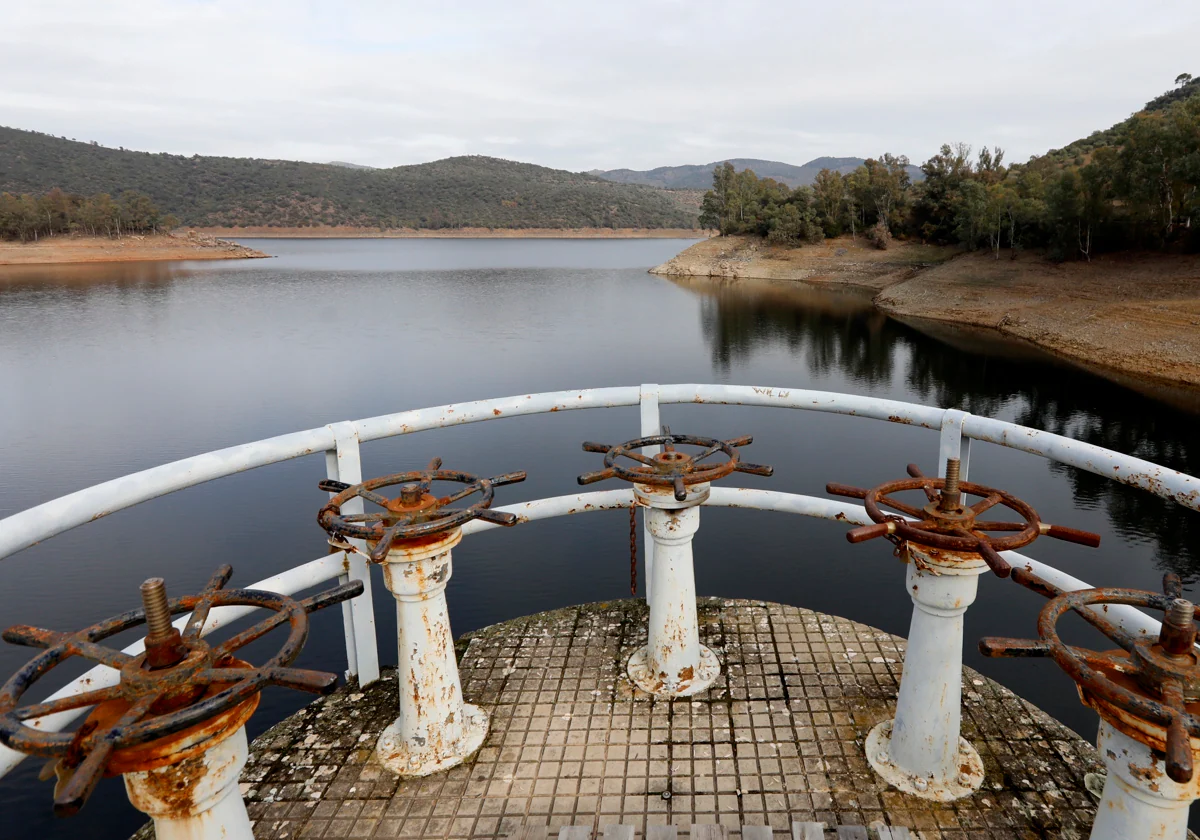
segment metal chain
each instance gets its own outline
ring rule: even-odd
[[[636,514],[637,504],[635,502],[630,505],[629,511],[630,533],[630,591],[632,596],[636,597],[637,593],[637,521]]]

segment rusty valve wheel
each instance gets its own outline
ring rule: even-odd
[[[885,483],[869,490],[833,483],[826,485],[829,494],[863,500],[867,514],[878,524],[858,527],[847,532],[847,541],[856,543],[879,537],[897,538],[944,550],[978,553],[995,574],[1003,578],[1010,574],[1011,566],[998,552],[1021,548],[1042,535],[1097,548],[1101,537],[1089,532],[1042,523],[1036,511],[1027,503],[1007,492],[959,480],[959,459],[948,459],[945,479],[925,477],[914,463],[907,466],[910,478]],[[1019,522],[979,520],[979,516],[997,505],[1007,508],[1021,517]],[[927,503],[921,507],[897,501],[892,494],[916,490],[923,491]],[[963,499],[964,494],[982,497],[981,501],[968,506]],[[884,511],[884,506],[913,518],[909,519]],[[1015,532],[1008,536],[991,536],[986,532]]]
[[[394,540],[424,537],[444,532],[477,518],[507,527],[517,523],[515,514],[489,510],[494,494],[493,487],[524,481],[527,473],[520,471],[489,478],[483,478],[466,473],[441,470],[441,458],[433,458],[426,470],[391,474],[353,485],[331,480],[318,482],[321,489],[336,494],[318,512],[318,523],[336,539],[357,538],[377,543],[369,555],[373,561],[383,562]],[[356,496],[384,508],[382,512],[342,514],[341,507]],[[466,484],[462,490],[436,498],[429,491],[434,480]],[[446,507],[478,491],[481,497],[473,504],[465,508]],[[400,494],[393,499],[374,491],[400,484]]]
[[[1137,723],[1147,720],[1166,728],[1165,743],[1155,743],[1154,748],[1165,752],[1168,777],[1181,784],[1190,781],[1194,773],[1190,736],[1200,736],[1200,664],[1193,646],[1196,640],[1195,606],[1181,597],[1182,587],[1178,575],[1166,574],[1163,583],[1164,594],[1132,589],[1100,588],[1065,592],[1020,567],[1013,573],[1014,580],[1052,599],[1041,610],[1038,621],[1039,640],[986,637],[979,642],[979,650],[988,657],[1051,657],[1079,686],[1086,702],[1121,730],[1141,741],[1149,732]],[[1121,649],[1102,653],[1063,643],[1056,626],[1062,616],[1073,610],[1118,645]],[[1115,603],[1165,612],[1164,621],[1158,638],[1133,634],[1103,617],[1102,609]]]
[[[766,476],[773,475],[773,467],[742,462],[736,448],[752,444],[753,437],[749,436],[727,440],[672,434],[668,426],[663,426],[663,434],[636,439],[614,446],[590,442],[583,443],[584,452],[605,453],[603,470],[583,474],[577,478],[581,486],[614,477],[640,484],[674,488],[674,496],[677,501],[686,500],[686,486],[714,481],[735,472]],[[701,447],[703,451],[693,456],[675,449],[677,445]],[[649,446],[661,446],[663,451],[651,457],[635,451]],[[717,453],[725,454],[727,460],[702,466],[700,462]],[[617,461],[623,457],[636,461],[639,466],[627,467]]]
[[[219,567],[201,594],[168,600],[162,578],[153,578],[142,584],[143,609],[133,610],[70,634],[18,624],[4,631],[3,638],[10,643],[46,649],[0,687],[0,741],[13,750],[58,760],[54,810],[61,817],[78,812],[103,774],[127,750],[203,724],[256,697],[264,686],[277,685],[325,695],[336,687],[337,675],[288,667],[300,653],[308,634],[308,613],[362,594],[362,582],[354,581],[302,600],[266,591],[223,588],[233,572],[229,565]],[[118,670],[120,684],[22,706],[18,702],[34,683],[61,662],[75,656]],[[262,607],[275,614],[222,642],[210,645],[200,635],[211,608],[229,606]],[[290,633],[276,655],[257,668],[235,658],[232,653],[286,623]],[[32,728],[26,721],[101,704],[76,732],[54,732]],[[100,644],[103,640],[144,623],[147,629],[145,653],[134,655]],[[182,633],[171,624],[172,614],[192,613]]]

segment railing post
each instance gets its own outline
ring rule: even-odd
[[[945,478],[947,459],[957,458],[960,462],[960,481],[967,481],[970,457],[971,440],[963,434],[963,423],[970,417],[969,413],[954,409],[947,409],[944,414],[940,435],[938,465],[938,477]]]
[[[358,671],[354,624],[351,600],[341,602],[341,607],[347,662],[346,678],[357,675]],[[327,478],[334,480],[339,480],[338,458],[336,450],[328,450],[326,454],[326,464]],[[344,571],[338,575],[338,583],[343,584],[349,581],[348,566],[348,559],[343,559],[343,565]],[[331,546],[330,553],[335,552]],[[330,493],[331,498],[336,494]]]
[[[659,407],[659,384],[642,384],[640,388],[640,433],[643,437],[661,434],[661,423]],[[654,541],[650,532],[646,508],[642,508],[643,534],[644,573],[646,600],[650,601],[653,573]],[[641,451],[650,458],[662,451],[660,446],[650,446]]]
[[[348,540],[357,551],[348,551],[346,555],[346,574],[339,577],[339,581],[358,580],[363,583],[363,595],[343,603],[344,622],[347,627],[347,654],[350,673],[357,673],[360,686],[368,685],[379,679],[379,664],[371,588],[371,580],[365,542],[358,540]],[[346,421],[328,425],[335,437],[336,451],[327,454],[327,478],[351,484],[360,484],[362,480],[359,441],[356,427],[353,422]],[[356,497],[343,505],[342,510],[347,514],[364,512],[362,498]]]

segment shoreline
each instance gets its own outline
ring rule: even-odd
[[[1024,343],[1125,386],[1181,406],[1200,406],[1200,255],[1142,253],[1103,255],[1089,263],[1053,263],[1026,252],[1013,259],[1004,251],[998,261],[990,254],[900,242],[883,252],[863,242],[841,238],[799,248],[771,246],[755,238],[729,236],[698,243],[650,272],[667,277],[710,277],[736,282],[742,279],[789,280],[820,287],[867,290],[876,309],[901,321],[915,320],[981,330]]]
[[[69,235],[47,237],[32,243],[0,241],[0,266],[28,266],[150,261],[249,259],[270,258],[268,254],[239,244],[197,234],[159,234],[132,235],[116,238]]]
[[[253,239],[404,239],[427,238],[465,239],[705,239],[712,236],[712,232],[698,229],[666,228],[565,228],[499,228],[411,229],[406,228],[390,229],[333,226],[288,228],[251,226],[247,227],[209,227],[188,229],[200,235],[218,238]]]

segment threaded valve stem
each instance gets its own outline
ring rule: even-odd
[[[961,497],[959,488],[960,460],[956,458],[947,458],[944,483],[937,506],[944,511],[952,511],[959,507]]]
[[[168,637],[173,629],[164,578],[156,577],[148,579],[142,583],[140,589],[146,617],[148,642],[158,641]]]

